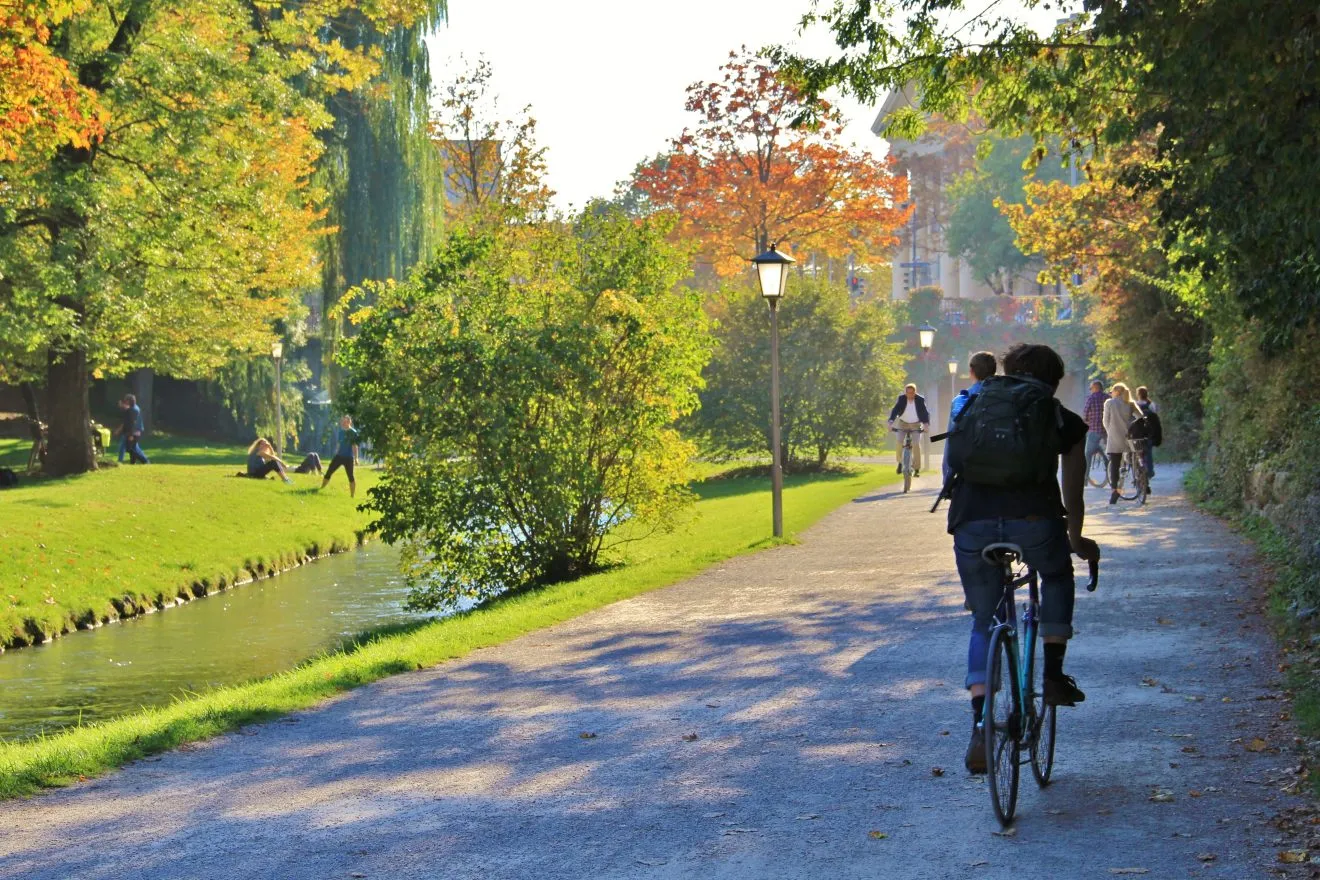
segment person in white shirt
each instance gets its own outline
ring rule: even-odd
[[[917,393],[916,385],[908,383],[905,387],[905,393],[899,397],[890,414],[888,422],[890,430],[896,430],[896,452],[897,472],[902,474],[902,451],[906,431],[929,430],[930,420],[925,398]],[[912,465],[915,477],[920,475],[921,459],[920,444],[914,436]]]

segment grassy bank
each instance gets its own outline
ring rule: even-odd
[[[235,478],[244,465],[245,449],[158,437],[147,448],[151,466],[123,466],[63,479],[23,479],[18,487],[0,492],[0,535],[4,536],[4,564],[0,568],[0,645],[24,644],[217,589],[294,564],[302,558],[354,546],[368,520],[349,499],[342,475],[323,493],[316,492],[320,477],[293,475],[294,485],[288,487],[273,477],[264,481]],[[374,472],[359,470],[359,495],[375,481]]]
[[[245,685],[220,689],[165,707],[26,743],[0,745],[0,797],[11,797],[105,772],[128,761],[311,705],[333,694],[402,671],[427,667],[571,618],[600,606],[675,582],[723,559],[770,545],[768,479],[707,480],[696,486],[700,499],[688,521],[677,531],[630,545],[626,564],[596,575],[501,601],[470,613],[369,640],[353,651],[315,659],[289,672]],[[785,527],[789,537],[815,522],[831,510],[895,476],[883,468],[865,468],[849,475],[794,476],[785,482]]]

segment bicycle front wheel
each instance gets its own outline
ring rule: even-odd
[[[1020,723],[1019,690],[1016,684],[1017,670],[1015,644],[1006,627],[997,627],[992,634],[989,650],[984,715],[987,773],[993,808],[997,819],[1005,826],[1011,823],[1015,814],[1020,772],[1019,758]]]
[[[1038,785],[1043,788],[1050,783],[1055,753],[1056,707],[1045,703],[1043,696],[1044,682],[1044,664],[1043,639],[1036,637],[1032,679],[1032,703],[1035,710],[1035,731],[1031,741],[1030,756],[1033,774]]]
[[[910,491],[912,480],[912,453],[910,447],[905,447],[903,453],[903,491],[906,495]]]

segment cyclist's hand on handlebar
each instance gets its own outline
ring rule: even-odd
[[[1100,550],[1097,543],[1093,540],[1079,535],[1076,539],[1070,539],[1070,548],[1072,552],[1089,563],[1094,563],[1099,561],[1100,557]]]

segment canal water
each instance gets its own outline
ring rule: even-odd
[[[165,705],[179,696],[284,671],[367,630],[420,617],[402,609],[407,590],[398,569],[397,551],[375,542],[362,550],[329,557],[284,573],[167,610],[59,638],[50,643],[0,654],[0,739],[20,739],[82,723],[111,718],[143,707]]]

